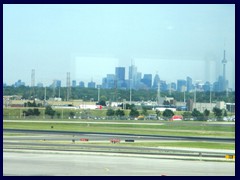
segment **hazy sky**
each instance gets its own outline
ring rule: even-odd
[[[31,85],[31,70],[35,68],[35,84],[41,82],[45,85],[50,85],[54,79],[62,80],[62,86],[66,85],[67,72],[71,73],[71,80],[88,82],[92,79],[99,84],[107,74],[114,74],[116,66],[126,66],[126,77],[128,77],[128,68],[132,61],[143,74],[159,74],[161,80],[165,80],[169,83],[175,82],[179,79],[185,79],[189,76],[196,80],[209,81],[213,83],[222,72],[221,62],[223,58],[223,50],[226,49],[227,68],[226,77],[229,81],[230,87],[235,89],[235,5],[222,4],[210,5],[163,4],[123,5],[86,5],[82,4],[76,5],[18,5],[4,4],[3,9],[3,81],[9,85],[20,79],[28,85]]]

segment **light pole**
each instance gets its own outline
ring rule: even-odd
[[[46,104],[46,86],[44,89],[44,107]]]
[[[212,95],[211,88],[211,84],[210,86],[210,107],[212,110],[212,98],[211,95],[212,97],[211,93]]]
[[[185,102],[185,89],[184,91],[184,104]]]
[[[100,102],[100,85],[98,85],[98,102]]]
[[[184,95],[184,104],[186,100],[185,101],[185,96],[186,86],[183,86],[182,88]]]
[[[194,97],[194,108],[196,108],[196,84],[195,84]]]
[[[196,98],[197,88],[197,84],[198,86],[201,81],[202,80],[200,80],[194,80],[196,81],[195,86],[194,97],[194,101],[195,107],[197,110],[196,102]]]
[[[123,109],[126,109],[126,99],[123,99]]]
[[[132,103],[132,90],[131,87],[132,89],[131,85],[132,87],[131,83],[132,79],[130,79],[130,106]]]
[[[58,96],[60,100],[60,85],[59,87],[59,96]]]

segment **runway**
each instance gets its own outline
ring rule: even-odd
[[[175,149],[164,149],[157,147],[150,147],[110,146],[110,139],[115,138],[120,139],[122,143],[126,140],[134,140],[134,142],[141,142],[188,141],[222,142],[233,143],[235,139],[231,138],[185,137],[173,136],[147,135],[104,133],[78,132],[66,131],[42,130],[29,130],[3,129],[3,134],[7,133],[9,135],[3,137],[3,146],[4,150],[3,157],[3,176],[9,176],[13,175],[22,176],[127,176],[160,176],[164,175],[171,176],[235,176],[235,161],[229,161],[221,162],[225,157],[225,152],[205,152],[197,150],[196,151]],[[80,142],[81,137],[89,139],[90,144]],[[102,145],[91,144],[91,142],[98,143],[106,143]],[[205,161],[210,159],[215,161]]]
[[[56,152],[37,151],[35,152],[3,152],[3,176],[10,176],[14,175],[23,176],[160,176],[164,175],[169,176],[235,176],[235,163],[231,162],[216,162],[200,161],[178,160],[171,160],[156,158],[136,157],[115,155],[115,156],[106,154],[88,153],[66,153]]]

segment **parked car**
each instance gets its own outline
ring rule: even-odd
[[[150,120],[157,120],[158,119],[156,114],[151,114],[147,116],[147,119]]]

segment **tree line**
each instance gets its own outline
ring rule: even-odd
[[[149,114],[147,109],[143,107],[141,108],[143,109],[139,110],[133,105],[134,106],[130,106],[130,111],[128,115],[126,115],[124,110],[120,109],[115,110],[111,108],[107,109],[106,113],[106,117],[108,117],[108,119],[136,119],[141,120],[146,119]],[[192,112],[186,111],[182,113],[183,119],[184,120],[190,120],[205,121],[209,119],[210,111],[206,109],[202,113],[196,109],[192,109],[194,110]],[[173,111],[169,109],[165,109],[161,114],[161,112],[157,110],[155,111],[157,119],[168,120],[174,115]],[[223,110],[216,107],[214,107],[213,110],[214,115],[216,119],[216,120],[220,121],[223,120],[223,116],[227,116],[228,115],[226,110]],[[40,116],[41,113],[40,113],[39,109],[35,106],[32,110],[32,108],[25,110],[22,112],[24,117],[29,116]],[[51,106],[46,106],[45,109],[45,114],[53,119],[55,117],[60,118],[60,113],[54,110],[53,110]],[[76,114],[74,111],[70,111],[68,117],[71,118],[76,118]],[[82,115],[82,117],[86,119],[89,118],[90,113],[88,113],[84,111]]]
[[[67,88],[65,87],[56,88],[54,89],[50,87],[46,87],[46,95],[44,87],[35,87],[33,88],[26,86],[15,87],[11,86],[4,86],[3,89],[3,95],[6,96],[18,95],[23,99],[31,100],[36,99],[42,100],[52,98],[60,97],[63,101],[67,99]],[[74,100],[75,99],[81,99],[85,101],[98,101],[98,89],[94,88],[71,87],[70,99]],[[130,97],[129,89],[125,90],[119,89],[101,89],[100,92],[101,99],[108,101],[122,102],[124,99],[128,101]],[[132,101],[156,101],[157,94],[157,90],[149,89],[151,90],[144,89],[139,90],[132,90]],[[211,92],[211,98],[212,102],[223,101],[233,103],[235,102],[235,92],[228,92],[228,96],[226,96],[226,92]],[[170,96],[169,91],[160,93],[162,97],[168,96],[166,97],[173,97],[176,101],[180,102],[184,100],[184,96],[183,92],[172,91]],[[210,102],[210,92],[197,92],[196,99],[197,102],[206,103]],[[194,99],[194,92],[185,92],[185,98],[186,100],[190,99]]]

